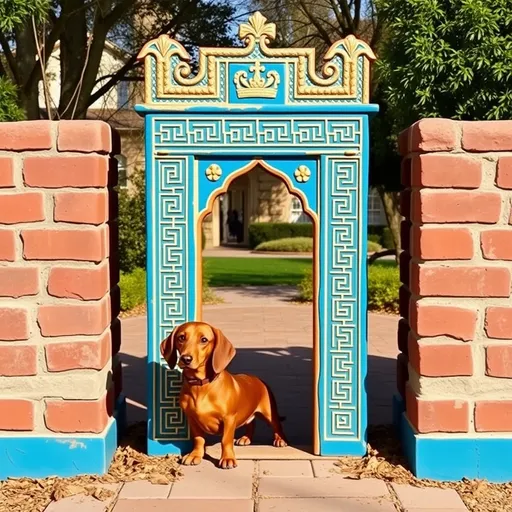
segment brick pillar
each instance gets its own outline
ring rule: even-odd
[[[512,121],[458,122],[442,119],[424,119],[401,134],[403,198],[403,252],[401,256],[401,319],[398,333],[399,355],[397,365],[398,394],[395,400],[395,420],[400,430],[405,450],[415,474],[420,477],[437,479],[484,478],[494,481],[507,481],[512,479],[512,326],[511,276],[512,262],[512,235],[511,216],[512,186]]]
[[[124,399],[120,393],[121,366],[117,355],[120,345],[117,233],[117,197],[112,188],[117,181],[117,162],[112,156],[117,150],[117,137],[106,123],[94,121],[30,121],[0,124],[0,478],[60,476],[106,472],[117,443],[117,424],[124,416]]]

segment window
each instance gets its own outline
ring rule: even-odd
[[[301,201],[293,195],[291,199],[290,218],[289,222],[294,223],[306,223],[311,222],[310,216],[306,215],[303,210]]]
[[[371,226],[383,226],[387,225],[387,223],[384,212],[381,199],[376,189],[371,189],[368,200],[368,224]]]
[[[129,94],[129,83],[125,81],[120,81],[117,86],[117,109],[124,109],[128,108]]]
[[[118,162],[118,183],[119,187],[123,188],[127,187],[128,178],[127,175],[127,160],[125,156],[123,155],[116,155],[116,158]]]

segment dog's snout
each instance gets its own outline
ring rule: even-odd
[[[192,362],[192,356],[188,355],[182,355],[180,359],[183,364],[188,365]]]

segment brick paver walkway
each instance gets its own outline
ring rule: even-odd
[[[466,511],[465,506],[455,491],[438,489],[417,489],[409,486],[389,485],[376,479],[351,480],[333,472],[333,460],[319,460],[293,448],[285,452],[271,447],[265,448],[236,448],[240,463],[236,469],[228,471],[219,470],[211,460],[206,460],[198,467],[184,467],[184,478],[171,485],[153,485],[147,482],[134,482],[116,486],[117,495],[110,503],[102,503],[93,498],[81,496],[65,499],[50,505],[45,512],[102,512],[113,506],[113,512],[169,512],[175,510],[210,512],[313,512],[378,512]],[[311,410],[312,306],[290,304],[287,298],[289,293],[286,289],[267,289],[247,288],[221,291],[226,304],[205,307],[204,320],[222,329],[236,346],[238,352],[229,370],[235,372],[249,371],[265,379],[275,392],[281,414],[287,417],[284,427],[291,442],[298,447],[311,444]],[[369,398],[369,419],[371,423],[391,423],[391,399],[395,386],[395,370],[397,318],[383,315],[369,315],[369,373],[367,383]],[[139,317],[123,320],[122,360],[124,365],[124,389],[128,398],[129,421],[145,420],[146,382],[145,378],[146,336],[146,318]],[[268,443],[270,432],[259,423],[255,442]],[[296,460],[262,460],[276,457],[279,452]],[[210,452],[215,459],[215,447]]]

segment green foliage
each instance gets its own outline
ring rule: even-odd
[[[37,22],[45,18],[51,3],[51,0],[2,0],[0,3],[0,31],[5,32],[11,31],[16,27],[26,22],[30,18],[34,16]]]
[[[145,268],[146,264],[146,233],[145,210],[145,198],[144,175],[143,171],[137,170],[130,177],[131,189],[124,188],[119,191],[119,237],[120,267],[122,271],[129,272],[138,267]]]
[[[395,133],[422,117],[441,117],[470,120],[505,119],[512,117],[512,5],[510,0],[377,0],[379,15],[386,21],[386,35],[381,46],[377,63],[378,76],[385,89],[384,94],[393,117]]]
[[[217,304],[223,301],[215,294],[210,285],[211,273],[208,261],[203,258],[202,263],[202,300],[203,304]]]
[[[391,231],[389,227],[386,227],[383,229],[382,238],[381,244],[384,248],[389,249],[394,249],[394,244],[392,235]]]
[[[25,116],[23,109],[18,104],[17,87],[6,77],[0,77],[0,122],[23,120]]]
[[[375,264],[368,267],[368,306],[369,310],[394,313],[398,313],[399,303],[399,290],[400,286],[399,271],[397,265],[383,265]]]
[[[372,241],[368,241],[367,247],[367,251],[368,253],[379,252],[382,248],[380,244]]]
[[[398,267],[394,264],[387,264],[383,262],[382,264],[376,263],[368,268],[368,306],[370,310],[383,312],[398,313],[398,298],[400,283]],[[298,294],[300,300],[309,302],[313,300],[313,286],[312,269],[307,269],[304,273],[304,277],[298,286]]]
[[[255,223],[250,225],[249,226],[249,246],[253,249],[264,242],[286,238],[307,237],[313,237],[313,223]]]
[[[313,238],[305,237],[296,237],[294,238],[286,238],[260,243],[255,249],[255,251],[286,252],[313,252]]]
[[[381,235],[377,234],[368,234],[368,243],[372,242],[380,245],[381,239]]]
[[[128,311],[142,304],[146,301],[146,273],[144,269],[140,268],[136,268],[131,273],[121,273],[119,285],[121,292],[121,311]]]

